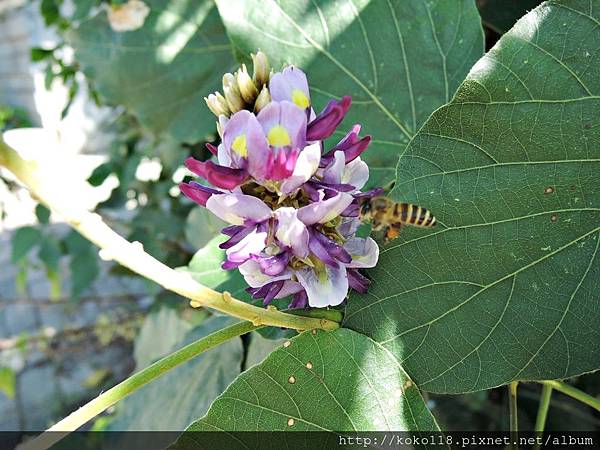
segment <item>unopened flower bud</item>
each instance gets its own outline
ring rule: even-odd
[[[258,90],[256,86],[250,77],[248,73],[245,65],[243,64],[240,69],[236,73],[236,79],[238,87],[242,96],[246,103],[251,104],[255,99],[258,94]]]
[[[217,129],[218,133],[221,138],[223,137],[223,132],[226,125],[229,120],[227,116],[223,115],[220,115],[216,124]]]
[[[209,96],[204,98],[207,105],[212,112],[217,116],[224,115],[229,116],[230,114],[229,108],[226,100],[221,93],[215,92],[214,94],[210,94]]]
[[[253,80],[256,86],[260,89],[264,85],[268,83],[270,76],[270,66],[266,54],[260,51],[255,54],[251,54],[253,62]]]
[[[223,76],[223,88],[224,96],[227,102],[227,104],[231,113],[234,113],[243,109],[244,109],[245,103],[242,97],[238,86],[234,76],[230,73],[228,73]]]
[[[262,89],[255,102],[254,108],[254,112],[257,113],[264,108],[267,104],[271,102],[271,96],[268,89],[266,85],[264,85]]]

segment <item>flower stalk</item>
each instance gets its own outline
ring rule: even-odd
[[[89,402],[47,430],[36,438],[23,445],[19,450],[44,450],[51,447],[71,432],[75,431],[86,423],[138,389],[160,377],[169,371],[206,351],[211,349],[230,339],[237,337],[259,328],[248,322],[239,322],[195,341],[146,367]]]
[[[220,293],[200,284],[188,274],[173,270],[144,251],[141,243],[130,243],[107,225],[98,214],[92,213],[71,200],[70,191],[76,187],[65,188],[57,177],[43,171],[35,162],[25,160],[0,137],[0,165],[4,166],[16,176],[29,190],[34,198],[59,214],[77,231],[100,248],[104,258],[113,260],[144,277],[157,283],[165,288],[191,300],[194,307],[209,307],[240,319],[249,321],[256,326],[265,325],[303,330],[316,328],[330,330],[338,328],[338,323],[325,319],[298,316],[284,313],[273,309],[263,309],[238,300],[225,293]]]

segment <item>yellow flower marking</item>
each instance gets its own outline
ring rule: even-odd
[[[232,149],[238,154],[242,157],[247,157],[247,153],[246,136],[245,134],[241,134],[235,138],[232,144]]]
[[[292,101],[299,107],[303,109],[305,109],[309,107],[310,106],[310,102],[308,98],[305,93],[298,89],[294,89],[292,92]]]
[[[277,125],[270,129],[267,137],[270,145],[278,147],[282,146],[286,146],[291,144],[291,140],[289,135],[287,131],[282,125]]]

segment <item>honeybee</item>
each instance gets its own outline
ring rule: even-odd
[[[360,217],[362,221],[371,221],[374,231],[384,230],[384,239],[387,241],[395,239],[399,234],[402,225],[407,224],[418,227],[429,228],[435,226],[436,220],[429,210],[414,204],[404,203],[397,203],[386,197],[381,196],[364,199],[360,206]]]

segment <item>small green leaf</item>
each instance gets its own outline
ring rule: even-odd
[[[34,62],[38,62],[48,58],[52,57],[54,50],[55,49],[46,49],[35,47],[36,48],[31,48],[30,53],[31,60]]]
[[[97,277],[99,273],[98,254],[96,247],[73,230],[65,239],[67,250],[71,257],[70,263],[71,281],[71,296],[76,300],[89,287]]]
[[[90,176],[87,181],[93,186],[100,186],[113,171],[112,164],[109,162],[102,164],[95,168]]]
[[[204,285],[216,290],[220,292],[227,291],[234,297],[249,300],[250,296],[244,291],[248,286],[238,270],[231,270],[227,271],[222,269],[221,265],[225,258],[225,251],[219,248],[219,244],[226,239],[221,235],[214,238],[203,248],[194,255],[187,268],[181,270],[187,270],[193,278]]]
[[[203,207],[195,207],[190,212],[186,220],[185,229],[185,233],[186,239],[194,248],[199,249],[204,247],[212,239],[220,234],[221,229],[228,225],[223,221]]]
[[[50,210],[43,205],[41,204],[37,204],[35,210],[36,216],[40,224],[48,224],[49,222],[50,214]]]
[[[332,431],[336,432],[378,430],[435,431],[439,430],[419,391],[388,351],[367,337],[347,329],[341,329],[333,332],[305,332],[290,340],[268,356],[263,362],[241,374],[213,404],[207,414],[189,427],[187,431]],[[196,436],[204,440],[205,434],[188,433],[183,435],[172,448],[179,450],[197,448]],[[220,434],[220,448],[227,448],[231,439],[245,439],[238,435],[230,438],[227,434]],[[262,436],[250,435],[254,443],[248,448],[258,448],[257,442]]]
[[[16,263],[26,256],[31,249],[37,245],[40,245],[43,241],[43,237],[40,231],[36,228],[28,226],[17,229],[12,238],[12,254],[11,258],[13,263]]]
[[[39,249],[38,255],[41,261],[45,264],[48,269],[57,269],[61,255],[60,243],[52,236],[46,236],[40,246],[40,251]]]
[[[10,399],[14,398],[16,390],[16,377],[15,373],[11,368],[5,367],[0,367],[0,390]]]
[[[217,0],[218,7],[234,46],[239,54],[248,58],[249,53],[260,49],[267,54],[275,70],[279,70],[284,63],[297,65],[307,73],[315,109],[319,110],[331,99],[351,94],[353,103],[346,119],[332,140],[339,140],[353,124],[361,124],[363,133],[372,135],[374,139],[370,147],[362,156],[370,165],[370,184],[381,186],[394,179],[394,170],[399,154],[434,109],[449,101],[471,66],[483,54],[483,38],[479,14],[473,0],[404,0],[400,1],[384,0]]]

